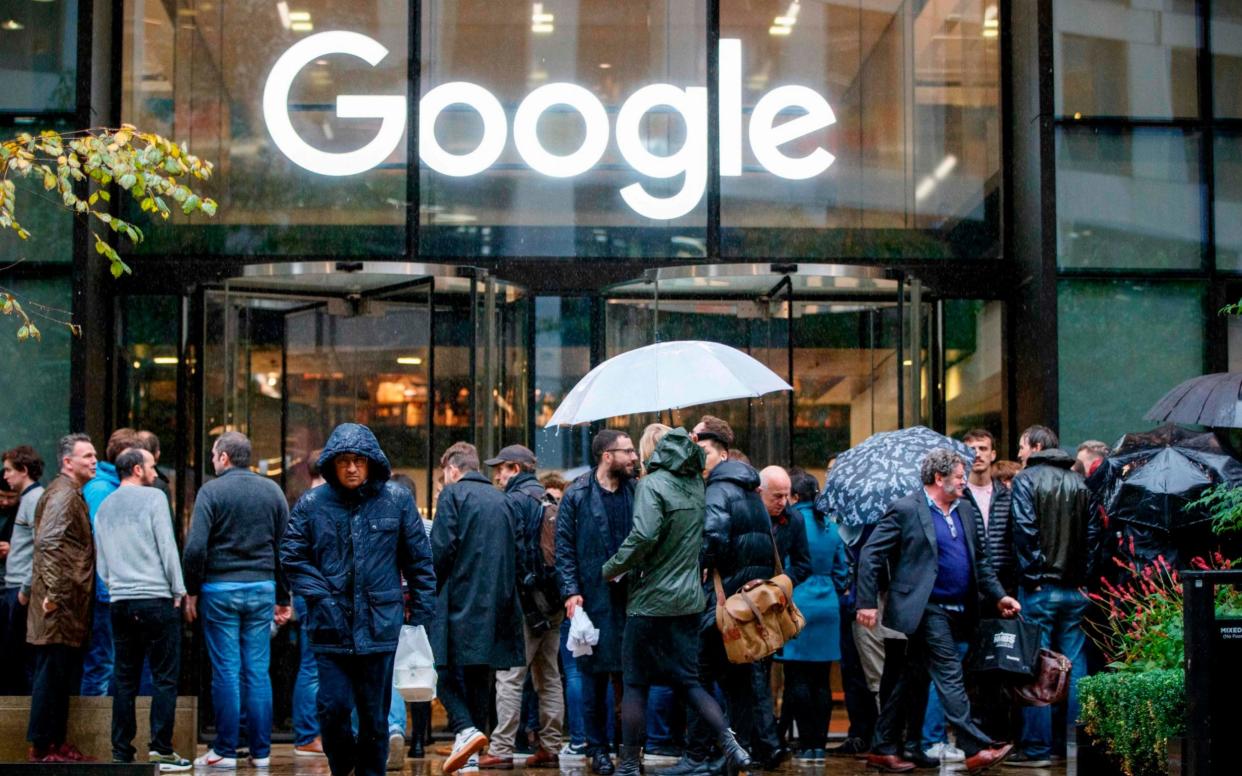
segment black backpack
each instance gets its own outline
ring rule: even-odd
[[[561,611],[562,607],[555,570],[556,522],[560,504],[533,480],[517,491],[526,497],[518,501],[521,509],[522,531],[519,549],[525,566],[526,576],[519,591],[528,626],[537,633],[546,631],[551,625],[546,621]]]

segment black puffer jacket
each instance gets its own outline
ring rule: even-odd
[[[993,489],[986,529],[987,539],[994,571],[1002,585],[1008,593],[1016,593],[1017,579],[1011,518],[1011,494],[1009,489],[997,479],[993,479]],[[970,489],[966,487],[965,495],[976,509],[976,513],[981,515],[981,511]],[[977,527],[982,534],[984,527],[981,525]]]
[[[1075,459],[1059,448],[1034,452],[1027,461],[1026,468],[1013,479],[1011,510],[1018,581],[1022,587],[1030,589],[1046,584],[1068,587],[1082,586],[1094,577],[1094,560],[1098,554],[1099,521],[1089,508],[1090,493],[1082,476],[1070,470]]]
[[[757,490],[760,480],[758,472],[749,465],[736,461],[724,461],[713,469],[706,481],[706,513],[703,544],[703,567],[720,571],[725,595],[731,595],[747,582],[757,579],[768,579],[775,574],[775,556],[771,519]],[[705,587],[708,609],[714,613],[715,595],[710,575]]]

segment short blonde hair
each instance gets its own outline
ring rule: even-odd
[[[668,432],[672,430],[671,427],[661,423],[652,423],[645,428],[640,438],[639,447],[640,460],[645,470],[646,462],[653,454],[658,444]]]

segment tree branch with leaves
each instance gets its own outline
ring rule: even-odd
[[[57,203],[93,223],[91,231],[97,253],[108,259],[114,279],[133,271],[94,222],[137,245],[145,238],[139,226],[107,212],[113,191],[125,191],[142,210],[167,221],[174,206],[187,215],[198,213],[213,217],[218,203],[195,192],[189,183],[209,180],[214,165],[187,152],[186,147],[155,133],[144,132],[125,123],[119,129],[95,128],[63,133],[47,130],[37,133],[22,133],[0,142],[0,230],[12,230],[23,241],[31,235],[16,218],[17,193],[16,178],[34,178],[41,183],[46,198],[60,197]],[[41,339],[41,333],[31,316],[41,317],[67,327],[77,336],[81,327],[48,314],[52,309],[27,301],[26,307],[12,290],[0,287],[0,312],[19,317],[18,340]]]

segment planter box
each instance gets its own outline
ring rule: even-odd
[[[1108,752],[1107,746],[1101,741],[1095,739],[1080,726],[1076,728],[1077,751],[1077,773],[1087,776],[1126,776],[1120,767]]]
[[[93,756],[106,763],[111,761],[111,697],[76,697],[71,697],[67,730],[67,739],[87,755]],[[0,696],[0,761],[24,763],[28,751],[27,732],[30,704],[30,696]],[[180,695],[177,700],[172,744],[178,753],[191,759],[195,756],[197,743],[197,697]],[[150,696],[139,696],[136,701],[136,732],[134,744],[140,755],[145,757],[150,731],[149,714]]]

